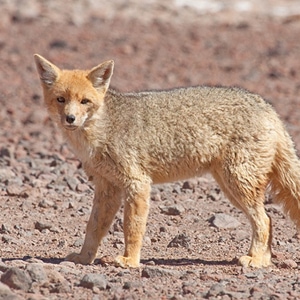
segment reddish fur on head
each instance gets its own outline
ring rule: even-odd
[[[73,130],[84,127],[101,105],[107,91],[113,71],[113,61],[107,61],[97,66],[90,71],[80,70],[61,70],[41,56],[36,54],[34,57],[39,75],[42,83],[44,94],[45,102],[51,116],[54,120],[68,130]]]

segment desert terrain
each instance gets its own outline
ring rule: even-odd
[[[84,266],[64,261],[64,257],[71,252],[80,252],[93,199],[93,189],[83,171],[80,163],[70,150],[57,129],[49,118],[43,103],[42,93],[33,58],[33,53],[39,53],[62,68],[91,68],[108,59],[116,61],[111,85],[122,92],[172,88],[181,86],[202,85],[238,86],[259,94],[272,104],[285,124],[299,153],[300,147],[300,6],[298,1],[287,0],[251,1],[175,1],[135,0],[97,1],[79,0],[75,1],[3,0],[0,4],[0,186],[0,299],[94,299],[173,299],[300,299],[300,238],[294,225],[266,195],[266,210],[273,220],[273,266],[263,269],[243,268],[237,265],[237,258],[247,253],[250,245],[251,228],[243,213],[232,206],[209,175],[180,182],[154,186],[151,195],[151,208],[142,253],[140,269],[123,269],[112,264],[112,259],[124,250],[122,209],[117,215],[114,223],[99,249],[98,258],[93,265]]]

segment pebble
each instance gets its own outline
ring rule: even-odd
[[[224,213],[216,213],[211,219],[212,224],[216,227],[222,229],[231,229],[239,227],[241,224],[237,219],[231,216]]]
[[[225,288],[224,284],[218,283],[217,284],[213,284],[210,288],[207,294],[207,298],[214,297],[216,297],[220,295],[224,294]]]
[[[14,238],[14,237],[5,234],[4,236],[3,234],[1,239],[4,243],[11,244],[17,244],[15,245],[19,244],[19,240]]]
[[[65,179],[69,187],[72,191],[76,191],[76,188],[79,183],[78,179],[72,176],[66,176]]]
[[[23,187],[17,184],[11,184],[8,186],[7,187],[6,191],[8,196],[19,196],[25,198],[27,198],[29,196],[27,192],[25,191]]]
[[[9,285],[3,284],[5,283],[0,282],[0,299],[7,300],[21,300],[22,298],[14,293],[13,292],[8,286]]]
[[[55,203],[51,200],[47,199],[44,199],[40,201],[38,205],[40,206],[38,207],[47,208],[54,207]]]
[[[191,179],[187,181],[185,181],[183,182],[182,189],[184,190],[186,189],[195,191],[196,187],[197,187],[198,181],[197,179]]]
[[[1,169],[0,167],[0,182],[5,181],[10,179],[14,179],[16,176],[16,175],[11,169],[2,167]]]
[[[185,209],[182,205],[178,204],[174,205],[168,206],[159,206],[160,211],[164,214],[173,216],[180,215],[185,211]]]
[[[244,230],[236,230],[235,233],[235,240],[237,241],[241,241],[247,239],[249,239],[251,235],[252,234]]]
[[[27,291],[29,290],[31,286],[32,280],[27,272],[16,267],[13,267],[9,269],[4,273],[3,273],[1,277],[1,281],[5,284],[14,289]]]
[[[154,193],[151,193],[151,200],[156,202],[160,202],[162,199],[161,198],[161,194],[158,192]]]
[[[26,269],[31,278],[33,282],[44,282],[48,280],[48,276],[47,275],[44,268],[44,265],[40,263],[31,263],[26,266]]]
[[[207,196],[208,199],[214,201],[219,201],[219,200],[221,197],[221,193],[219,189],[215,189],[211,190]]]
[[[48,278],[49,282],[49,291],[52,293],[67,293],[71,291],[71,286],[70,284],[65,277],[61,275],[58,271],[54,270],[48,270],[47,273]]]
[[[2,272],[6,272],[9,268],[0,258],[0,271]]]
[[[183,233],[184,234],[179,234],[174,237],[173,240],[169,243],[167,247],[178,247],[183,246],[181,247],[189,248],[190,244],[190,239],[187,235]]]
[[[87,191],[90,188],[88,184],[83,183],[79,183],[76,187],[76,191],[78,192],[82,192],[82,193]]]
[[[141,275],[142,277],[151,278],[158,277],[173,276],[177,277],[181,275],[181,272],[180,272],[176,270],[168,269],[157,267],[150,267],[146,266],[142,271]]]
[[[293,261],[295,260],[289,259],[287,259],[285,260],[280,263],[279,262],[279,267],[289,269],[294,269],[298,267],[297,262]]]
[[[35,229],[39,230],[40,231],[46,230],[47,229],[51,229],[52,225],[52,224],[47,223],[43,223],[38,221],[36,222],[35,223]]]
[[[107,281],[106,276],[101,274],[96,274],[90,273],[92,274],[86,274],[81,280],[79,285],[86,288],[92,289],[95,287],[99,288],[101,290],[105,290],[107,287],[108,282]]]

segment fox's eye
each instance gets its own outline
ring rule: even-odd
[[[85,98],[81,100],[81,104],[86,104],[90,102],[90,100],[86,98]]]
[[[57,101],[60,103],[64,103],[65,102],[65,98],[63,97],[57,97]]]

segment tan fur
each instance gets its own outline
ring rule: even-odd
[[[88,71],[78,70],[61,70],[39,55],[34,56],[41,80],[46,105],[52,118],[58,125],[83,164],[85,171],[95,185],[95,194],[93,208],[88,224],[84,245],[79,254],[72,253],[66,258],[77,263],[88,264],[93,262],[101,240],[107,232],[120,205],[124,202],[124,220],[125,254],[116,258],[116,262],[123,267],[138,267],[149,207],[150,185],[197,176],[207,172],[212,174],[225,194],[233,204],[244,212],[251,223],[253,231],[252,242],[248,255],[241,257],[239,261],[244,266],[263,267],[271,264],[271,221],[264,209],[265,190],[269,187],[276,201],[283,204],[284,209],[298,226],[300,225],[300,164],[290,137],[272,107],[259,96],[237,88],[209,87],[193,87],[176,89],[168,91],[155,91],[136,93],[120,93],[108,88],[113,70],[113,61],[108,61]]]

